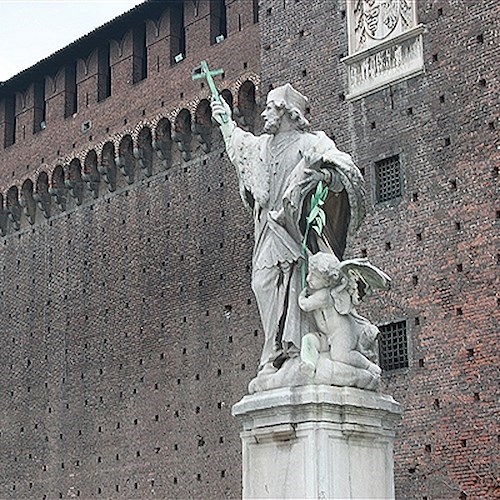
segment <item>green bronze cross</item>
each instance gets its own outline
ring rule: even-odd
[[[206,79],[207,81],[213,97],[215,101],[221,102],[220,96],[215,84],[213,77],[223,74],[223,69],[210,70],[206,61],[201,61],[200,66],[195,68],[192,73],[192,79],[195,80],[202,79]],[[222,119],[224,123],[228,123],[228,118],[226,114],[222,115]]]

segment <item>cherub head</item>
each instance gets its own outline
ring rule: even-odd
[[[320,253],[312,255],[309,259],[309,272],[307,278],[307,282],[310,289],[315,290],[323,288],[332,287],[337,285],[341,282],[342,276],[339,266],[339,262],[336,256],[332,254]]]

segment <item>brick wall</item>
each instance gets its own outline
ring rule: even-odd
[[[348,54],[344,1],[262,0],[259,25],[253,23],[252,1],[228,2],[228,40],[211,46],[208,2],[186,3],[186,60],[171,68],[169,12],[135,11],[134,23],[147,22],[148,77],[132,85],[132,34],[128,27],[111,46],[112,96],[97,103],[97,46],[85,50],[77,61],[78,105],[77,115],[64,118],[65,71],[53,66],[46,76],[47,128],[33,134],[34,90],[30,83],[17,89],[17,142],[0,151],[1,214],[0,299],[3,322],[0,447],[0,498],[117,497],[238,497],[241,487],[239,430],[229,408],[246,393],[246,384],[254,376],[263,339],[249,283],[253,226],[239,199],[236,180],[216,130],[208,126],[187,135],[179,117],[202,115],[200,101],[208,96],[207,86],[191,80],[191,70],[203,58],[226,72],[218,87],[230,90],[236,107],[244,85],[257,85],[257,102],[271,85],[289,81],[310,98],[313,128],[325,130],[365,170],[368,217],[349,249],[350,256],[366,255],[394,279],[392,291],[372,296],[361,311],[377,323],[408,320],[410,368],[385,375],[385,389],[406,408],[395,445],[397,498],[492,498],[498,442],[495,426],[496,336],[498,329],[498,247],[494,245],[498,223],[498,78],[496,74],[499,8],[496,1],[419,1],[419,20],[428,27],[424,39],[425,73],[354,102],[346,102],[347,76],[340,59]],[[374,162],[399,153],[404,190],[401,198],[378,205],[374,197]],[[4,101],[0,100],[0,141],[5,135]],[[242,109],[247,124],[257,111]]]
[[[424,36],[425,73],[353,102],[346,101],[347,87],[346,67],[338,61],[347,55],[345,1],[284,2],[271,0],[261,2],[262,64],[262,88],[289,81],[311,98],[312,127],[325,130],[334,137],[340,148],[351,153],[365,173],[368,195],[366,220],[350,247],[350,256],[366,256],[394,279],[391,292],[373,295],[361,311],[380,324],[407,319],[410,353],[409,368],[385,375],[385,390],[402,403],[405,411],[396,442],[396,491],[398,498],[491,498],[497,486],[494,458],[498,453],[498,437],[496,428],[497,344],[499,310],[498,287],[498,112],[498,34],[499,4],[494,1],[417,1],[419,21],[428,28]],[[401,159],[404,192],[400,198],[380,204],[375,201],[374,162],[398,154]]]
[[[207,85],[191,81],[191,71],[203,57],[226,72],[218,87],[228,89],[240,111],[239,121],[253,117],[238,95],[259,83],[258,25],[253,23],[252,5],[246,2],[228,2],[228,39],[216,45],[209,45],[207,2],[201,2],[197,13],[186,3],[187,51],[186,60],[171,68],[167,41],[168,13],[147,22],[148,78],[132,86],[131,31],[111,44],[112,96],[97,103],[97,51],[77,61],[78,112],[64,119],[64,71],[58,71],[54,86],[47,77],[47,128],[35,134],[17,135],[15,144],[0,151],[2,190],[4,194],[0,267],[0,298],[5,346],[0,355],[5,372],[1,384],[2,417],[0,428],[0,498],[54,498],[76,496],[84,498],[207,498],[239,497],[241,487],[239,428],[229,410],[246,392],[246,386],[256,370],[263,336],[250,287],[250,262],[253,243],[251,217],[242,206],[233,169],[225,157],[220,135],[213,126],[183,130],[176,125],[181,110],[203,126],[200,100],[209,96]],[[26,117],[18,117],[17,127],[33,123],[27,103]],[[170,130],[180,132],[179,141],[170,141]],[[91,122],[90,130],[82,131],[83,122]]]

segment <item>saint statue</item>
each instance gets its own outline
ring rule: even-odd
[[[250,384],[249,391],[253,392],[290,383],[285,375],[287,363],[292,360],[300,362],[300,350],[303,337],[316,329],[313,319],[299,306],[299,298],[304,285],[301,281],[301,269],[307,256],[322,252],[329,254],[337,261],[342,261],[348,235],[358,227],[364,215],[364,182],[361,174],[349,155],[337,149],[335,143],[322,132],[310,132],[307,117],[308,99],[287,83],[270,91],[267,97],[266,107],[262,114],[264,121],[264,134],[257,136],[238,127],[232,118],[230,107],[221,98],[212,101],[212,114],[222,133],[229,158],[236,168],[243,203],[252,210],[255,227],[255,244],[253,253],[252,288],[255,294],[265,336],[258,376]],[[311,209],[311,199],[320,181],[328,194],[322,206],[326,219],[322,232],[306,231],[307,218]],[[273,378],[280,382],[268,383]]]

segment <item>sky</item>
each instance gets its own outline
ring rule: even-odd
[[[4,81],[31,66],[84,35],[143,2],[145,0],[0,0],[0,81]]]

